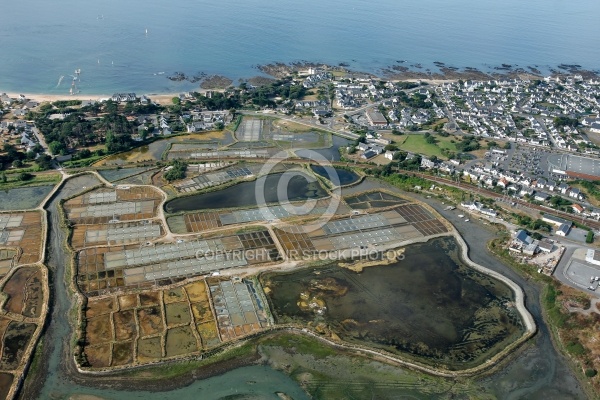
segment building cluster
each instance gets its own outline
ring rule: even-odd
[[[485,207],[482,203],[474,201],[475,202],[465,202],[461,203],[461,207],[468,210],[473,212],[477,212],[483,215],[494,218],[497,216],[497,212],[494,210],[490,208]]]
[[[560,236],[567,236],[573,226],[573,222],[547,213],[542,216],[542,220],[554,226],[556,230],[555,233]]]
[[[30,110],[38,106],[40,103],[34,100],[27,99],[25,95],[21,94],[16,98],[12,98],[5,93],[1,93],[0,96],[0,117],[6,112],[2,110],[2,107],[6,107],[10,108],[6,111],[11,113],[13,117],[18,118],[25,117]]]
[[[309,71],[309,76],[305,78],[304,82],[302,83],[305,88],[312,88],[316,86],[320,83],[326,81],[330,81],[333,77],[332,73],[325,71],[311,68]]]
[[[450,115],[461,129],[482,137],[495,137],[538,146],[553,146],[564,150],[594,153],[598,151],[584,134],[587,129],[600,132],[600,121],[593,119],[585,119],[584,115],[600,113],[600,82],[594,79],[585,81],[579,75],[566,78],[550,77],[536,81],[516,79],[507,79],[484,81],[451,82],[442,84],[436,88],[438,98],[442,100]],[[555,123],[566,118],[580,122],[581,125]]]
[[[140,141],[143,137],[150,137],[160,135],[169,135],[173,133],[173,131],[171,126],[173,122],[173,118],[177,118],[167,113],[163,113],[159,114],[141,115],[132,118],[138,123],[138,135],[133,138]]]
[[[357,146],[357,150],[362,152],[361,157],[363,159],[368,160],[384,152],[384,147],[380,144],[370,141],[372,142],[360,143]]]
[[[220,124],[224,125],[230,123],[232,119],[230,112],[221,110],[217,111],[199,110],[195,110],[183,113],[180,117],[181,122],[185,125],[188,133],[214,129],[216,124]]]
[[[112,95],[111,99],[112,101],[117,103],[132,102],[137,102],[138,98],[135,93],[116,93]]]
[[[422,155],[420,167],[426,169],[437,169],[441,171],[451,175],[455,173],[457,169],[460,164],[460,161],[453,159],[447,161],[443,161],[438,159],[429,158]]]
[[[0,122],[0,134],[2,135],[4,144],[9,142],[10,135],[16,136],[17,140],[17,148],[19,148],[26,152],[30,150],[38,144],[38,140],[33,131],[35,129],[35,125],[32,121],[18,120],[4,120]],[[14,137],[10,139],[14,139]]]
[[[552,241],[546,239],[538,240],[533,238],[524,230],[518,230],[510,243],[508,248],[510,252],[520,253],[531,256],[541,252],[544,253],[549,253],[553,251],[555,247]]]

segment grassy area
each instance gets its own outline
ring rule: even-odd
[[[301,354],[309,354],[319,358],[323,358],[328,356],[337,354],[334,349],[314,339],[305,336],[289,334],[278,334],[252,340],[240,346],[200,360],[191,359],[174,362],[152,367],[127,371],[123,375],[146,379],[157,378],[164,379],[175,378],[198,369],[218,362],[247,357],[253,355],[256,351],[257,342],[263,344],[271,346],[281,346],[285,348],[292,349]]]
[[[596,207],[600,207],[600,185],[598,182],[582,181],[575,181],[570,183],[571,187],[578,188],[585,196],[587,201],[591,204]]]
[[[106,156],[102,155],[104,156],[93,156],[88,158],[71,161],[66,161],[62,163],[62,166],[66,168],[75,168],[86,167],[91,165],[106,157]]]
[[[298,133],[302,133],[319,131],[319,128],[298,123],[286,120],[281,119],[277,119],[272,122],[273,128],[277,128],[284,132]]]
[[[409,134],[398,136],[391,134],[384,134],[384,137],[393,141],[399,146],[401,150],[424,155],[429,157],[434,156],[443,159],[447,159],[446,155],[443,155],[442,150],[446,149],[454,153],[459,153],[460,151],[456,148],[455,143],[460,141],[460,138],[452,135],[445,137],[435,134],[431,135],[436,139],[436,143],[427,143],[426,138],[423,133]],[[479,141],[481,149],[469,152],[478,158],[482,158],[487,151],[487,143],[484,139]]]
[[[402,136],[395,136],[394,138],[398,143],[401,150],[428,156],[435,156],[439,158],[446,159],[441,150],[445,148],[453,152],[457,152],[455,145],[450,140],[457,140],[451,136],[446,137],[442,137],[438,135],[434,135],[437,142],[433,144],[427,143],[426,139],[423,134],[410,134]]]
[[[600,322],[596,314],[587,316],[576,313],[568,313],[564,306],[569,305],[581,308],[589,307],[590,303],[589,298],[578,290],[556,283],[546,286],[542,300],[545,313],[561,349],[571,361],[576,373],[582,381],[588,383],[584,388],[592,390],[595,397],[600,393],[600,376],[596,375],[600,367],[600,347],[597,340],[597,333],[600,328]]]
[[[252,341],[243,345],[206,358],[201,360],[192,359],[173,362],[158,366],[128,371],[123,374],[127,376],[145,379],[157,378],[163,380],[175,378],[193,371],[205,366],[219,362],[224,361],[251,356],[255,351],[255,345]]]
[[[26,180],[19,180],[19,174],[14,174],[6,175],[7,181],[5,182],[0,182],[0,189],[5,190],[22,187],[33,186],[38,186],[58,183],[61,179],[61,175],[54,173],[41,173],[39,174],[31,174],[34,176],[30,179]]]
[[[326,345],[319,341],[307,336],[286,334],[282,334],[268,339],[266,342],[269,346],[280,346],[287,349],[291,349],[301,354],[308,354],[312,355],[316,358],[323,358],[335,355],[338,353],[333,347]]]
[[[241,114],[236,117],[236,119],[226,128],[232,132],[235,132],[239,127],[239,126],[243,119],[243,114],[242,116]]]

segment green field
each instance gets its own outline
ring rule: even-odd
[[[453,136],[443,137],[437,135],[433,135],[438,143],[432,144],[427,143],[423,134],[411,134],[397,138],[397,143],[400,149],[406,151],[420,154],[428,156],[436,156],[443,159],[447,158],[442,154],[441,149],[446,148],[450,150],[450,151],[457,152],[455,145],[450,140],[456,140]]]
[[[6,173],[6,182],[0,182],[0,190],[7,190],[16,188],[37,186],[41,186],[50,185],[58,183],[61,179],[61,175],[56,173],[32,173],[30,178],[25,180],[20,180],[20,174],[16,173]]]

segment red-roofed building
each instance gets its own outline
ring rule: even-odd
[[[578,204],[573,204],[572,207],[573,211],[577,213],[582,213],[584,210],[582,206]]]

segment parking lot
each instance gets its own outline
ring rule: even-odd
[[[596,281],[595,277],[600,277],[600,266],[589,263],[586,259],[587,248],[577,246],[567,245],[563,256],[554,272],[555,277],[568,285],[585,291],[597,297],[600,297],[600,279]]]
[[[548,177],[550,176],[547,165],[547,158],[551,153],[536,147],[525,146],[521,144],[516,145],[512,144],[519,147],[510,152],[506,160],[503,160],[501,164],[504,170],[524,174],[525,176],[532,177],[540,176]]]
[[[598,287],[599,281],[594,280],[592,283],[591,277],[600,277],[600,267],[585,262],[584,260],[572,259],[565,270],[565,276],[574,283],[582,288],[594,288],[590,290],[596,290]]]

